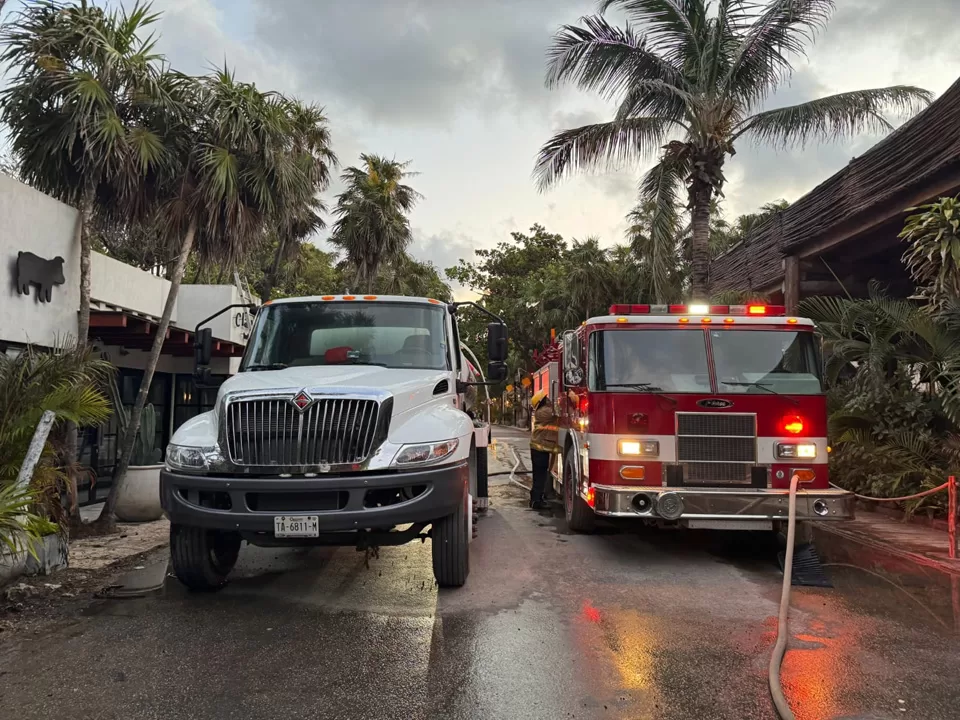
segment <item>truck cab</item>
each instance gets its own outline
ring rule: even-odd
[[[238,373],[220,386],[215,409],[189,420],[174,433],[161,476],[162,503],[171,521],[171,552],[175,574],[191,589],[214,590],[224,585],[243,541],[258,545],[351,545],[367,548],[432,538],[434,575],[440,586],[460,586],[466,581],[471,533],[471,487],[475,487],[478,449],[486,446],[490,427],[467,416],[464,397],[471,383],[470,365],[464,356],[457,328],[458,306],[428,298],[342,295],[283,299],[260,307]],[[488,327],[489,374],[494,382],[505,375],[506,329],[496,317]],[[205,353],[201,331],[198,352],[201,378]]]
[[[775,306],[614,305],[608,315],[591,318],[580,327],[564,333],[554,353],[559,371],[550,386],[561,406],[561,455],[554,473],[556,488],[563,498],[571,530],[591,531],[596,516],[639,518],[655,524],[697,528],[761,530],[786,519],[791,478],[799,477],[798,519],[837,520],[853,518],[854,495],[829,486],[827,416],[820,346],[811,320],[786,316],[784,308]],[[575,403],[565,398],[570,389],[578,396]]]

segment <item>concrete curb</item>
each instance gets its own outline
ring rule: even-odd
[[[15,554],[8,552],[0,553],[0,588],[24,576],[49,575],[68,566],[68,550],[67,543],[61,535],[53,534],[42,537],[35,545],[36,559],[25,550]]]
[[[932,581],[949,587],[960,579],[960,562],[940,559],[917,553],[879,541],[862,533],[848,531],[838,524],[822,523],[810,523],[808,527],[823,562],[845,563],[883,574],[906,585],[929,585]]]

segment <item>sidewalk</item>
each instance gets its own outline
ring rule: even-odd
[[[832,562],[848,563],[898,578],[903,584],[924,584],[939,576],[941,582],[951,584],[960,579],[960,560],[951,560],[948,556],[948,534],[944,531],[920,524],[906,522],[858,507],[857,519],[849,522],[813,523],[812,528],[818,551],[822,557]]]

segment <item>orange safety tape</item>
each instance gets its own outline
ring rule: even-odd
[[[945,489],[949,486],[949,481],[935,488],[908,496],[889,498],[884,498],[868,496],[858,494],[854,494],[857,499],[879,502],[898,502],[918,499],[935,493]],[[840,486],[833,485],[835,488]]]

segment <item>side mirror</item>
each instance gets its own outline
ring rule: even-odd
[[[198,368],[210,365],[212,357],[213,340],[212,329],[208,328],[202,328],[196,332],[195,343],[195,364]]]
[[[488,359],[491,364],[496,363],[504,363],[507,358],[507,340],[508,336],[506,324],[494,322],[487,325],[487,351]]]
[[[491,361],[487,367],[487,382],[500,382],[506,378],[508,369],[505,362]]]

